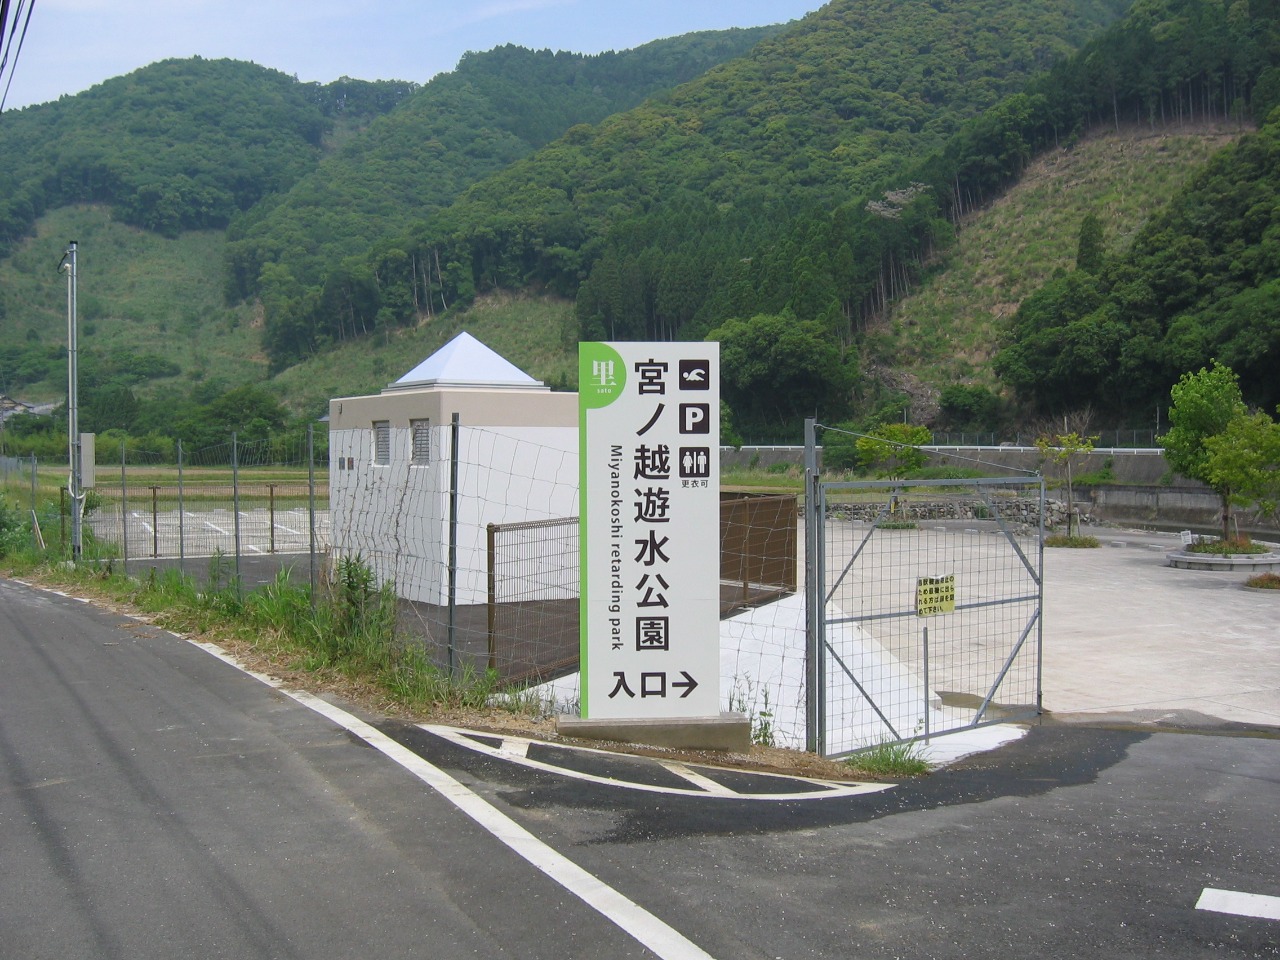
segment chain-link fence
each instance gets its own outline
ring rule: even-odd
[[[215,569],[249,587],[270,581],[286,567],[296,579],[316,585],[329,539],[327,463],[317,466],[314,431],[305,434],[244,442],[234,435],[225,443],[189,451],[177,444],[175,462],[120,446],[117,464],[109,463],[110,451],[99,447],[94,484],[86,493],[86,525],[97,543],[109,546],[128,572],[136,574],[147,568],[174,569],[202,578]]]
[[[32,511],[37,510],[37,460],[35,456],[25,457],[0,456],[0,487],[14,504],[22,504]]]
[[[370,426],[335,429],[332,435],[333,557],[359,559],[373,570],[379,584],[392,583],[400,603],[399,627],[405,640],[420,643],[434,662],[453,673],[494,671],[503,682],[529,682],[564,676],[577,671],[580,648],[580,540],[577,514],[579,469],[576,432],[468,425],[459,421],[449,424],[371,422]],[[754,498],[730,497],[721,505],[721,616],[797,590],[797,505],[795,496]]]

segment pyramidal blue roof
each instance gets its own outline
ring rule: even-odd
[[[548,390],[543,383],[531,377],[468,333],[463,332],[392,384],[386,389],[393,390],[439,386],[500,389],[507,390]]]

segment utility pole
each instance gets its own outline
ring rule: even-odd
[[[83,509],[81,446],[78,421],[78,376],[77,305],[77,241],[70,240],[64,261],[68,274],[68,426],[70,472],[68,489],[72,522],[72,560],[79,561],[82,551],[82,519]]]

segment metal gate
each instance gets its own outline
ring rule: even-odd
[[[877,744],[909,741],[1036,715],[1041,711],[1042,588],[1045,487],[1038,477],[918,481],[813,482],[807,520],[809,670],[809,749],[837,758]]]

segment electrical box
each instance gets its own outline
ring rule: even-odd
[[[89,489],[95,487],[96,441],[96,433],[80,433],[80,468],[81,472],[80,485],[81,489]]]

